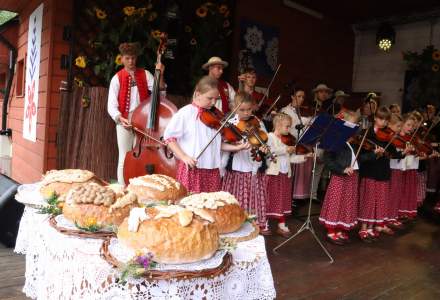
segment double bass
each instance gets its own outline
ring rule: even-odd
[[[170,101],[164,97],[160,98],[159,91],[159,86],[161,70],[156,69],[154,75],[154,84],[150,96],[135,109],[132,116],[131,124],[136,134],[136,143],[132,151],[127,152],[124,163],[123,173],[126,184],[130,178],[141,176],[147,174],[162,174],[175,177],[177,168],[176,160],[172,153],[168,152],[166,145],[162,140],[164,131],[171,118],[177,111],[177,107]],[[157,52],[157,59],[156,63],[160,63],[166,48],[167,36],[165,33],[161,33],[159,46]]]

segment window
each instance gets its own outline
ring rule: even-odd
[[[17,80],[16,85],[16,96],[19,97],[24,97],[25,93],[25,57],[17,62],[17,71],[16,75]]]

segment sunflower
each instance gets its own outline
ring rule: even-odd
[[[226,19],[223,24],[223,27],[226,28],[230,26],[230,24],[229,20]]]
[[[221,5],[219,8],[219,12],[222,14],[224,14],[228,11],[228,7],[225,5]]]
[[[133,6],[127,6],[123,8],[123,11],[125,15],[130,16],[134,14],[136,10],[137,9]]]
[[[97,224],[97,219],[93,217],[90,217],[86,219],[85,223],[85,227],[89,227],[94,226]]]
[[[196,11],[197,16],[201,18],[203,18],[207,16],[208,10],[205,6],[200,6],[202,7],[199,7]]]
[[[434,72],[438,72],[440,68],[440,66],[437,64],[433,64],[432,67],[432,71]]]
[[[192,30],[193,29],[189,26],[187,24],[184,28],[185,32],[190,33]]]
[[[136,14],[140,14],[138,15],[143,16],[146,14],[147,10],[147,8],[143,7],[145,8],[139,8],[136,10]]]
[[[75,83],[78,87],[82,87],[84,86],[84,82],[78,77],[74,77],[74,81]]]
[[[157,30],[153,30],[155,31],[151,31],[151,36],[155,39],[159,39],[161,35],[161,31]]]
[[[229,17],[230,13],[230,12],[228,9],[224,14],[225,19],[226,18]]]
[[[115,64],[119,66],[122,65],[122,58],[121,54],[118,54],[115,59]]]
[[[157,17],[157,13],[155,12],[151,12],[148,18],[149,23],[150,22],[154,21]]]
[[[433,52],[432,55],[433,60],[438,61],[440,60],[440,51],[438,50],[437,50]]]
[[[96,16],[98,19],[102,20],[106,18],[107,16],[106,12],[100,9],[96,8],[95,10]]]
[[[84,56],[78,56],[75,60],[75,65],[80,68],[85,68],[87,64],[86,61],[86,57]]]
[[[194,46],[195,45],[197,44],[197,40],[194,38],[193,37],[190,41],[190,44]]]

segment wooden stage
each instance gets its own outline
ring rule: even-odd
[[[426,218],[419,218],[415,224],[410,225],[393,237],[388,236],[382,237],[380,241],[373,244],[364,244],[353,235],[351,244],[343,247],[324,243],[335,259],[335,263],[329,264],[326,256],[312,238],[311,234],[306,231],[279,250],[279,255],[272,254],[271,249],[285,239],[274,235],[267,239],[267,248],[277,291],[278,299],[440,299],[440,223]],[[0,246],[0,299],[27,299],[21,292],[24,281],[25,261],[23,256],[13,254],[12,250]],[[299,219],[289,218],[290,228],[298,228],[302,223]],[[315,225],[319,235],[322,239],[324,234],[321,226]],[[319,207],[315,206],[315,212]],[[317,217],[312,218],[315,222]]]

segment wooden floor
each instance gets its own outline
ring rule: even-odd
[[[361,242],[353,235],[351,244],[341,247],[324,243],[335,259],[334,264],[329,264],[328,259],[314,240],[310,232],[306,231],[279,250],[279,255],[274,255],[271,251],[273,247],[282,242],[284,238],[276,236],[269,237],[266,244],[274,278],[278,299],[406,299],[440,299],[440,222],[431,218],[419,218],[417,222],[393,237],[386,236],[374,244],[366,244]],[[0,246],[0,299],[27,299],[21,291],[24,281],[25,264],[23,256],[13,254],[12,249],[6,249]],[[291,218],[288,222],[292,229],[299,227],[303,223],[297,218]],[[316,231],[322,241],[324,233],[322,227],[316,224],[317,217],[313,217]],[[320,206],[314,205],[314,212],[318,211]]]

